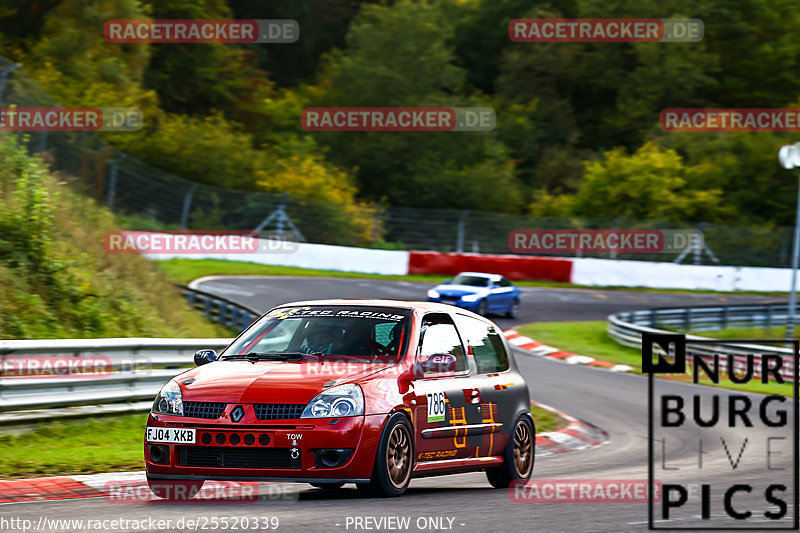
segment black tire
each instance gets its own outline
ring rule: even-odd
[[[520,301],[517,299],[515,299],[512,304],[507,313],[507,317],[510,318],[516,318],[520,308]]]
[[[479,302],[477,309],[477,314],[481,315],[482,316],[487,316],[488,314],[488,303],[485,298]]]
[[[366,495],[381,497],[395,497],[403,494],[409,485],[414,464],[414,452],[413,429],[406,416],[401,413],[391,415],[385,426],[380,439],[370,482],[356,485],[359,491]]]
[[[503,453],[504,461],[502,466],[485,470],[487,477],[491,485],[496,488],[507,488],[513,481],[523,481],[529,479],[533,472],[535,457],[535,429],[532,421],[528,416],[522,415],[515,422],[507,445]],[[522,454],[518,453],[521,447],[525,446],[524,440],[527,440],[527,455],[520,461]]]
[[[185,501],[193,498],[202,488],[204,481],[175,480],[165,479],[154,479],[147,476],[147,482],[152,493],[162,499],[177,501]]]
[[[337,490],[343,487],[345,483],[343,482],[328,482],[324,483],[310,483],[313,487],[328,491]]]

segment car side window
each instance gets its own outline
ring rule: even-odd
[[[474,355],[478,373],[489,373],[507,371],[509,367],[508,356],[500,334],[494,326],[468,316],[458,315],[459,327]]]
[[[510,281],[503,277],[499,281],[499,285],[502,287],[509,287],[512,285]]]
[[[436,315],[431,317],[427,317],[423,320],[420,345],[418,356],[426,357],[438,354],[450,354],[456,357],[456,372],[462,372],[467,370],[467,359],[457,331],[455,325],[444,315]]]

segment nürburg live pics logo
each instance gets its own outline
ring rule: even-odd
[[[648,375],[648,481],[651,495],[655,483],[661,484],[661,499],[648,501],[648,526],[653,530],[798,530],[798,341],[772,340],[696,340],[681,334],[642,333],[642,371]]]

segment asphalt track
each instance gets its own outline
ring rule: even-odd
[[[368,521],[356,528],[355,518],[411,517],[409,531],[646,531],[647,527],[647,505],[643,503],[536,503],[511,501],[508,491],[492,489],[481,473],[414,480],[407,494],[395,500],[363,498],[350,486],[331,494],[303,485],[288,485],[288,498],[252,504],[161,504],[157,503],[111,504],[101,499],[40,502],[0,506],[0,517],[31,519],[35,525],[41,518],[170,519],[174,525],[181,518],[279,517],[279,531],[312,531],[317,532],[388,530]],[[607,430],[610,436],[610,443],[588,450],[537,458],[535,479],[647,479],[647,379],[642,376],[612,373],[598,369],[568,365],[517,351],[516,359],[531,388],[532,397]],[[691,496],[686,510],[673,514],[673,520],[657,523],[656,527],[734,527],[723,511],[721,488],[737,483],[751,483],[756,489],[752,495],[740,494],[734,498],[737,509],[750,509],[759,514],[773,507],[764,500],[762,489],[767,481],[784,480],[790,485],[782,499],[793,502],[792,469],[768,472],[765,464],[766,436],[792,438],[792,427],[765,430],[756,420],[756,429],[707,428],[703,430],[703,469],[697,471],[699,430],[689,425],[671,431],[657,447],[657,479],[713,483],[710,520],[698,520],[701,507],[696,496]],[[616,310],[677,305],[693,305],[764,300],[758,297],[604,291],[524,288],[523,311],[517,320],[497,318],[503,328],[535,320],[597,320]],[[341,297],[371,297],[415,299],[424,297],[426,284],[335,279],[262,278],[258,279],[212,279],[199,284],[202,289],[262,309],[293,300]],[[657,390],[709,398],[711,389],[657,379]],[[784,457],[773,456],[773,467],[786,467],[793,454],[788,440],[773,442],[773,453],[782,450]],[[444,527],[435,528],[416,520],[428,517],[444,517]],[[736,469],[732,468],[745,436],[750,437]],[[730,393],[722,392],[722,418],[727,417],[726,398]],[[771,528],[778,524],[763,521],[746,525]],[[725,437],[731,459],[719,443]],[[662,465],[682,470],[660,470]],[[210,522],[205,530],[214,531]]]

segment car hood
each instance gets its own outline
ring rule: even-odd
[[[373,364],[366,362],[353,362],[331,361],[325,363],[308,361],[298,362],[280,362],[216,361],[182,374],[177,380],[181,384],[183,401],[202,401],[232,403],[307,403],[324,389],[337,385],[357,381],[393,365]],[[183,383],[191,378],[195,380],[187,385]]]
[[[489,290],[486,288],[466,285],[448,284],[436,286],[435,290],[442,296],[462,296],[468,294],[488,294]]]

